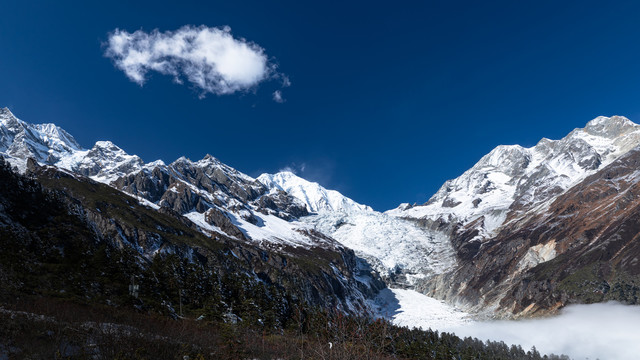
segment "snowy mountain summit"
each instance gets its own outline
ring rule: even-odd
[[[483,157],[470,169],[455,179],[446,181],[436,194],[432,196],[426,204],[412,207],[405,204],[387,212],[391,215],[405,218],[426,219],[453,224],[458,223],[464,226],[473,222],[479,227],[481,237],[491,236],[509,217],[515,217],[554,198],[588,176],[598,171],[622,155],[640,144],[640,126],[621,116],[601,117],[592,120],[583,128],[576,129],[560,140],[552,140],[544,138],[531,148],[527,148],[517,145],[499,146]]]
[[[397,218],[375,211],[371,207],[360,204],[334,190],[329,190],[314,182],[310,182],[290,172],[280,172],[275,174],[262,174],[256,179],[273,191],[284,191],[304,203],[312,214],[299,219],[321,233],[329,235],[343,245],[356,251],[357,254],[367,260],[383,277],[396,276],[395,283],[413,284],[414,279],[444,272],[451,268],[455,263],[453,252],[446,236],[417,226],[415,222]]]
[[[328,190],[321,186],[317,183],[308,181],[289,171],[283,171],[275,174],[262,174],[256,179],[271,189],[276,189],[284,191],[304,202],[306,204],[308,211],[317,213],[331,211],[345,212],[374,211],[371,207],[360,204],[334,190]]]
[[[81,177],[89,177],[135,197],[145,206],[182,215],[204,234],[213,239],[223,236],[229,239],[294,255],[301,249],[325,249],[358,255],[351,265],[357,268],[355,281],[347,285],[354,289],[373,289],[369,270],[373,269],[386,280],[387,285],[419,290],[429,295],[478,310],[499,308],[507,294],[528,294],[524,291],[508,292],[529,272],[537,270],[540,264],[562,256],[562,252],[575,247],[568,235],[533,240],[532,231],[550,223],[547,214],[565,214],[609,193],[604,191],[616,175],[630,173],[640,152],[640,126],[621,116],[598,117],[559,140],[541,139],[535,146],[528,148],[516,145],[499,145],[459,177],[448,181],[424,205],[412,206],[404,204],[395,209],[380,213],[341,194],[286,171],[252,178],[208,155],[197,162],[183,157],[169,164],[159,161],[145,164],[140,157],[128,154],[110,141],[99,141],[90,149],[82,148],[70,134],[53,124],[28,124],[16,118],[7,108],[0,109],[0,154],[21,172],[26,171],[27,160],[32,158],[42,165],[51,165]],[[568,233],[578,231],[564,217],[554,216],[554,227]],[[567,210],[560,206],[582,195],[581,189],[589,189],[590,195]],[[627,175],[613,193],[637,183],[638,176]],[[627,209],[627,205],[604,203],[601,208]],[[521,312],[527,305],[511,305],[506,311]],[[589,179],[602,179],[605,184],[592,187]],[[546,293],[529,289],[533,296],[543,298]],[[539,309],[550,309],[553,304],[540,303]],[[586,237],[603,232],[588,230]],[[495,278],[487,274],[498,274],[505,278]],[[363,294],[354,290],[356,299]],[[635,197],[625,197],[621,200],[629,201]],[[600,217],[608,219],[608,211]]]
[[[3,107],[0,111],[0,153],[4,153],[11,164],[24,173],[27,158],[33,158],[40,163],[46,165],[53,165],[93,179],[99,181],[109,183],[124,175],[133,171],[138,171],[142,168],[143,162],[138,156],[128,154],[109,141],[98,141],[92,149],[85,149],[80,146],[73,136],[54,124],[30,124],[16,118],[9,109]]]
[[[206,234],[212,236],[221,233],[240,239],[271,242],[296,246],[335,246],[335,241],[316,239],[299,228],[305,225],[291,222],[298,216],[307,214],[304,205],[286,193],[266,194],[267,188],[256,180],[226,165],[209,155],[196,163],[182,157],[168,165],[160,160],[145,164],[139,156],[129,154],[110,141],[99,141],[90,149],[82,148],[70,134],[53,124],[30,124],[16,118],[9,109],[3,107],[0,111],[0,155],[21,172],[25,172],[28,158],[32,158],[42,165],[50,165],[109,185],[136,197],[144,204],[156,208],[165,207],[180,213],[193,222]]]
[[[42,163],[53,164],[76,151],[81,150],[80,146],[72,136],[62,129],[53,124],[39,124],[35,125],[26,123],[16,118],[7,107],[0,109],[0,151],[13,159],[25,159],[21,162],[12,162],[13,165],[23,169],[27,158],[31,157]]]

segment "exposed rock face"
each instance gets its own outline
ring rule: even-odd
[[[89,150],[81,148],[70,135],[54,125],[31,125],[18,120],[6,108],[0,111],[0,153],[20,171],[40,179],[49,187],[65,193],[73,212],[91,227],[94,238],[87,241],[106,241],[113,247],[134,249],[141,257],[148,260],[169,247],[176,252],[178,244],[191,244],[178,252],[185,256],[197,255],[206,258],[211,250],[205,244],[222,242],[233,249],[229,254],[247,264],[235,269],[243,273],[256,273],[262,280],[285,286],[298,294],[307,302],[350,312],[361,312],[366,308],[365,297],[372,297],[384,285],[371,270],[361,264],[352,251],[295,219],[308,214],[305,204],[283,191],[271,191],[262,183],[222,163],[210,155],[196,162],[181,158],[168,165],[159,160],[145,165],[138,156],[128,154],[111,142],[99,141]],[[173,219],[168,223],[158,223],[158,219]],[[369,278],[366,283],[355,279]],[[121,192],[136,196],[131,198]],[[193,241],[199,245],[193,248]]]
[[[244,239],[249,239],[238,227],[243,225],[234,223],[232,219],[240,219],[258,227],[263,227],[264,222],[261,215],[272,215],[289,222],[308,213],[304,205],[291,196],[283,192],[271,192],[260,182],[222,163],[208,154],[204,159],[194,162],[182,157],[167,166],[157,163],[152,167],[148,165],[140,170],[119,178],[112,185],[128,193],[139,196],[160,206],[168,207],[181,214],[197,213],[205,215],[204,221],[224,231],[229,235]]]
[[[247,240],[239,230],[229,222],[225,214],[209,209],[206,214],[209,221],[237,232],[233,238],[220,233],[213,237],[208,237],[201,233],[196,225],[179,214],[169,210],[159,211],[140,204],[136,199],[109,186],[47,166],[32,166],[28,178],[12,173],[0,158],[0,232],[0,239],[9,231],[14,239],[27,239],[50,238],[55,251],[71,253],[61,242],[70,237],[92,248],[104,244],[110,248],[130,250],[138,257],[137,264],[144,268],[159,254],[175,254],[201,266],[207,266],[218,275],[228,273],[254,274],[255,280],[285,290],[297,300],[329,309],[338,309],[351,313],[363,313],[366,308],[365,299],[374,295],[384,284],[374,279],[366,284],[355,279],[362,270],[352,250],[337,246],[329,248],[312,247],[308,248],[280,246],[276,248],[258,246]],[[309,233],[308,237],[321,238],[323,234]],[[56,225],[56,219],[63,219],[64,224]],[[333,240],[325,237],[323,241],[330,244]]]
[[[310,214],[304,204],[298,201],[290,195],[283,191],[273,191],[268,194],[266,194],[257,199],[255,203],[258,211],[265,214],[272,214],[288,221]]]
[[[144,162],[137,156],[128,154],[117,146],[109,141],[98,141],[92,149],[74,154],[76,156],[61,159],[56,165],[67,168],[75,173],[85,176],[93,178],[98,181],[109,183],[114,181],[120,177],[124,176],[133,172],[141,170]]]
[[[329,236],[345,246],[354,250],[357,255],[368,262],[367,266],[376,270],[390,287],[412,287],[416,279],[420,279],[444,272],[455,264],[455,255],[447,234],[419,226],[419,221],[398,218],[375,211],[367,206],[363,206],[335,191],[326,189],[318,184],[305,180],[290,172],[283,172],[272,175],[264,174],[257,178],[271,189],[269,195],[284,194],[284,190],[291,191],[306,208],[316,212],[299,219],[315,231]],[[272,206],[262,202],[267,208]]]
[[[640,246],[637,241],[640,229],[640,147],[632,150],[558,196],[546,207],[511,218],[493,238],[474,242],[475,234],[468,230],[455,232],[452,240],[461,261],[455,270],[420,284],[422,289],[435,296],[464,304],[477,310],[495,310],[504,315],[530,316],[552,312],[566,304],[615,300],[630,304],[638,304],[640,276]]]
[[[117,188],[122,190],[130,194],[142,197],[154,203],[159,202],[168,189],[174,182],[170,175],[160,166],[151,167],[147,166],[144,170],[132,173],[119,178],[112,184]]]
[[[246,239],[244,235],[237,227],[233,225],[232,221],[227,217],[225,213],[215,208],[209,208],[204,214],[204,220],[209,224],[219,228],[226,233],[230,235],[239,239]]]
[[[130,155],[109,141],[98,141],[92,149],[83,149],[68,133],[52,124],[32,125],[17,119],[7,108],[0,110],[0,150],[7,159],[22,172],[27,171],[26,159],[31,158],[43,165],[52,165],[112,186],[161,207],[167,207],[182,215],[192,214],[189,219],[204,224],[204,213],[210,209],[224,213],[228,219],[239,219],[235,222],[218,228],[228,231],[227,235],[245,234],[242,238],[261,241],[266,237],[273,240],[272,231],[253,231],[253,236],[248,236],[242,226],[264,227],[268,223],[263,216],[274,216],[289,222],[308,214],[305,205],[285,192],[271,192],[260,182],[222,163],[209,154],[197,163],[183,157],[168,165],[161,161],[145,164],[138,156]],[[216,230],[202,229],[210,234]]]
[[[617,158],[640,144],[640,126],[621,116],[612,117],[599,117],[589,122],[584,128],[575,130],[561,140],[542,139],[537,145],[531,148],[524,148],[517,145],[511,146],[499,146],[485,156],[470,169],[456,179],[447,181],[425,205],[408,208],[398,208],[387,212],[393,216],[423,219],[442,220],[453,224],[458,223],[464,226],[484,216],[483,226],[477,229],[480,237],[490,237],[507,219],[507,214],[512,217],[526,212],[543,203],[552,199],[590,175],[607,165]]]
[[[288,173],[249,177],[209,155],[198,161],[181,158],[168,165],[160,161],[146,164],[109,142],[98,142],[91,150],[82,149],[69,134],[53,125],[32,125],[19,121],[6,109],[0,111],[0,153],[22,172],[35,176],[52,173],[47,179],[83,181],[79,174],[110,186],[87,182],[115,196],[120,190],[137,198],[125,206],[142,206],[153,213],[166,215],[197,234],[200,242],[225,241],[260,277],[272,282],[287,281],[301,286],[304,298],[318,302],[329,295],[342,307],[361,307],[364,299],[382,286],[375,272],[380,272],[389,283],[416,288],[428,294],[477,311],[512,316],[527,316],[547,313],[573,302],[589,302],[613,299],[629,303],[638,303],[640,268],[638,257],[640,174],[636,172],[640,163],[640,127],[623,117],[599,117],[559,140],[542,139],[535,147],[499,146],[458,178],[447,181],[425,205],[405,205],[381,214],[342,195]],[[109,239],[114,246],[135,248],[145,258],[184,235],[140,226],[150,220],[125,210],[128,221],[114,221],[100,203],[87,203],[88,192],[72,196],[77,214],[91,224],[99,239]],[[311,287],[302,283],[313,278]],[[297,280],[296,273],[307,274]]]

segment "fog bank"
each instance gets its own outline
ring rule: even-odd
[[[509,321],[474,322],[459,326],[441,328],[437,330],[452,332],[461,337],[472,336],[483,340],[502,341],[510,345],[515,344],[521,345],[523,349],[528,350],[534,345],[541,354],[565,354],[575,359],[618,359],[623,360],[630,359],[637,360],[640,356],[640,306],[628,306],[613,302],[597,304],[567,306],[558,316],[544,319]]]

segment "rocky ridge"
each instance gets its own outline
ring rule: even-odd
[[[498,146],[458,178],[448,181],[423,205],[411,206],[406,203],[386,213],[399,217],[467,225],[481,219],[478,229],[480,236],[489,236],[507,220],[507,215],[514,217],[550,200],[588,176],[603,168],[617,158],[640,144],[640,126],[621,116],[595,118],[583,128],[576,129],[560,140],[543,139],[532,148],[524,148],[518,145]]]
[[[229,242],[251,246],[262,250],[247,254],[251,264],[256,259],[283,258],[266,267],[286,263],[292,272],[295,268],[293,258],[305,265],[298,270],[301,289],[308,289],[305,299],[312,303],[330,305],[351,312],[361,312],[366,307],[365,298],[374,296],[376,291],[383,286],[374,273],[347,248],[296,219],[308,213],[304,204],[283,191],[271,191],[260,182],[222,163],[210,155],[196,162],[183,157],[169,164],[159,161],[146,164],[137,156],[128,154],[109,141],[100,141],[91,149],[82,149],[70,135],[54,125],[32,125],[19,120],[7,108],[0,110],[0,129],[4,156],[18,172],[39,176],[52,173],[55,181],[46,180],[48,186],[56,188],[59,183],[73,182],[74,187],[95,187],[92,182],[107,184],[100,192],[123,192],[129,195],[147,211],[172,214],[214,242]],[[83,204],[92,227],[120,246],[130,246],[147,260],[151,260],[168,240],[160,233],[143,231],[136,225],[118,226],[104,214],[98,203]],[[86,195],[70,195],[82,202]],[[279,279],[269,278],[276,284]],[[138,214],[130,214],[134,219]]]
[[[640,126],[621,116],[596,118],[559,140],[542,139],[535,147],[499,146],[458,178],[447,181],[426,204],[412,206],[405,204],[382,214],[371,211],[328,211],[302,218],[368,259],[391,285],[413,288],[482,316],[532,316],[552,312],[568,304],[612,299],[628,303],[637,303],[637,272],[632,261],[640,255],[631,242],[640,232],[623,230],[617,222],[625,218],[626,229],[631,227],[634,194],[628,187],[637,185],[636,167],[631,164],[640,144]],[[619,248],[616,253],[604,256],[601,252],[610,246]],[[594,184],[592,179],[606,179],[606,184]],[[299,187],[305,180],[295,179],[294,184]],[[295,175],[288,174],[280,178],[292,179]],[[601,190],[610,196],[596,196]],[[585,224],[598,229],[585,229]],[[566,204],[573,204],[567,211]],[[278,188],[288,187],[281,183]]]
[[[559,140],[542,139],[535,147],[499,146],[458,178],[447,181],[426,204],[413,206],[404,204],[383,214],[289,172],[262,175],[254,179],[226,165],[209,155],[198,161],[181,158],[169,164],[159,161],[146,164],[109,142],[99,142],[90,150],[82,149],[70,135],[54,125],[30,125],[15,118],[7,108],[0,112],[0,152],[21,172],[44,165],[51,165],[74,176],[84,176],[134,196],[140,204],[156,210],[180,215],[201,233],[214,240],[223,238],[254,245],[287,256],[317,251],[343,255],[354,249],[356,256],[349,256],[348,266],[325,271],[334,279],[347,279],[343,286],[352,296],[342,298],[345,309],[375,293],[382,285],[375,280],[377,271],[392,285],[413,288],[477,313],[506,316],[528,316],[547,313],[570,303],[613,299],[636,304],[636,247],[631,244],[640,231],[633,226],[637,177],[634,167],[640,141],[640,126],[621,116],[599,117]]]
[[[0,109],[0,149],[15,168],[23,174],[26,170],[27,159],[32,158],[42,165],[52,165],[109,185],[139,198],[152,206],[169,208],[201,225],[202,230],[210,234],[218,232],[239,238],[273,242],[284,241],[302,246],[326,241],[305,235],[305,229],[289,222],[308,213],[304,205],[295,198],[283,191],[271,191],[260,182],[222,163],[210,154],[195,162],[183,157],[167,165],[160,160],[146,164],[136,155],[130,155],[110,141],[99,141],[90,149],[83,149],[71,135],[53,124],[33,125],[17,119],[7,108]],[[280,230],[288,229],[280,237],[266,225],[275,225]]]
[[[447,182],[426,204],[412,207],[402,206],[386,213],[391,215],[415,220],[430,228],[437,228],[448,233],[459,264],[446,273],[422,280],[415,287],[430,295],[491,316],[528,316],[552,312],[568,304],[612,299],[637,304],[635,285],[637,272],[630,262],[621,262],[612,256],[603,256],[597,251],[619,247],[617,257],[632,259],[639,255],[634,247],[614,245],[618,241],[627,242],[639,235],[637,231],[624,231],[619,227],[621,219],[632,217],[632,202],[623,203],[618,199],[630,197],[628,188],[637,185],[634,162],[640,143],[640,127],[622,116],[597,118],[559,140],[542,139],[535,147],[499,146],[460,177]],[[624,289],[613,293],[607,290],[613,287]]]

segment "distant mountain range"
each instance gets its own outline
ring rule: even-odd
[[[542,139],[535,147],[498,146],[458,178],[446,182],[424,205],[404,204],[382,213],[289,172],[264,174],[255,179],[228,166],[209,155],[198,161],[181,158],[169,164],[159,161],[146,163],[108,141],[99,141],[90,149],[84,149],[71,135],[53,124],[34,125],[19,120],[6,108],[0,110],[0,152],[16,172],[43,179],[47,186],[64,190],[53,180],[65,176],[79,182],[99,182],[133,197],[144,210],[179,216],[206,239],[232,243],[288,259],[322,259],[303,295],[312,302],[357,313],[365,310],[384,286],[412,288],[479,314],[508,317],[545,315],[571,303],[595,302],[613,299],[632,304],[637,303],[640,268],[637,238],[640,234],[639,190],[640,126],[621,116],[598,117],[559,140]],[[143,243],[135,224],[129,224],[129,231],[113,230],[121,246],[130,246],[149,262],[168,240],[160,233],[147,232]],[[283,282],[294,273],[264,270],[271,283]],[[86,211],[95,215],[103,211],[96,204],[83,202]],[[247,271],[255,272],[255,264],[249,255]]]

